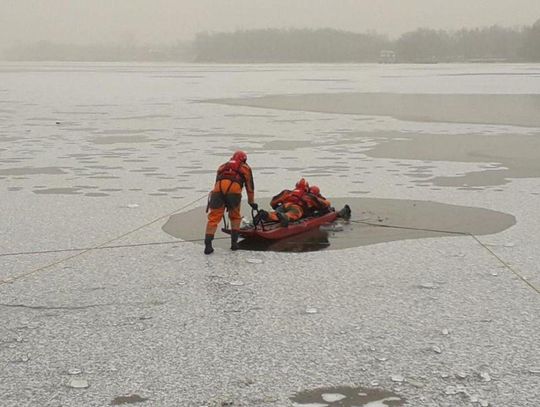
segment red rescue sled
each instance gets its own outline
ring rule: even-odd
[[[334,210],[318,216],[312,216],[304,218],[298,221],[289,223],[288,227],[283,227],[279,222],[263,222],[240,229],[239,234],[245,238],[257,238],[271,240],[280,240],[295,235],[300,234],[319,227],[324,224],[328,224],[333,222],[339,217],[347,219],[350,218],[350,209],[347,204],[341,211],[337,212]],[[223,232],[230,234],[230,229],[223,228]]]

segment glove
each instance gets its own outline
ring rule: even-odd
[[[258,204],[256,203],[249,203],[249,204],[253,210],[257,211],[258,209]]]

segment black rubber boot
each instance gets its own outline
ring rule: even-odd
[[[204,254],[208,255],[214,252],[214,250],[212,246],[212,242],[214,237],[213,235],[206,235],[205,238],[204,242],[205,244]]]
[[[351,209],[349,205],[345,205],[338,213],[338,217],[348,220],[351,218]]]
[[[239,236],[239,232],[237,231],[231,231],[231,250],[235,251],[239,249],[238,240]]]

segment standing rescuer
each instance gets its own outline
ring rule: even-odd
[[[241,218],[240,210],[241,206],[242,190],[245,185],[248,199],[248,203],[253,209],[257,210],[258,206],[254,201],[254,182],[251,168],[247,163],[247,154],[242,151],[236,151],[228,162],[224,163],[218,168],[214,187],[210,194],[208,206],[209,211],[205,237],[205,245],[204,254],[211,254],[214,250],[212,246],[212,242],[216,231],[226,208],[231,224],[231,250],[239,250],[238,241]]]

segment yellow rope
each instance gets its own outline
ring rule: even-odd
[[[94,247],[86,248],[75,254],[50,263],[40,267],[14,276],[10,276],[0,281],[0,286],[4,284],[11,283],[55,266],[59,264],[80,256],[88,252],[99,249],[115,241],[119,240],[159,221],[185,209],[203,199],[207,197],[207,193],[168,214],[159,217],[147,223],[125,233],[121,235],[108,240]]]

